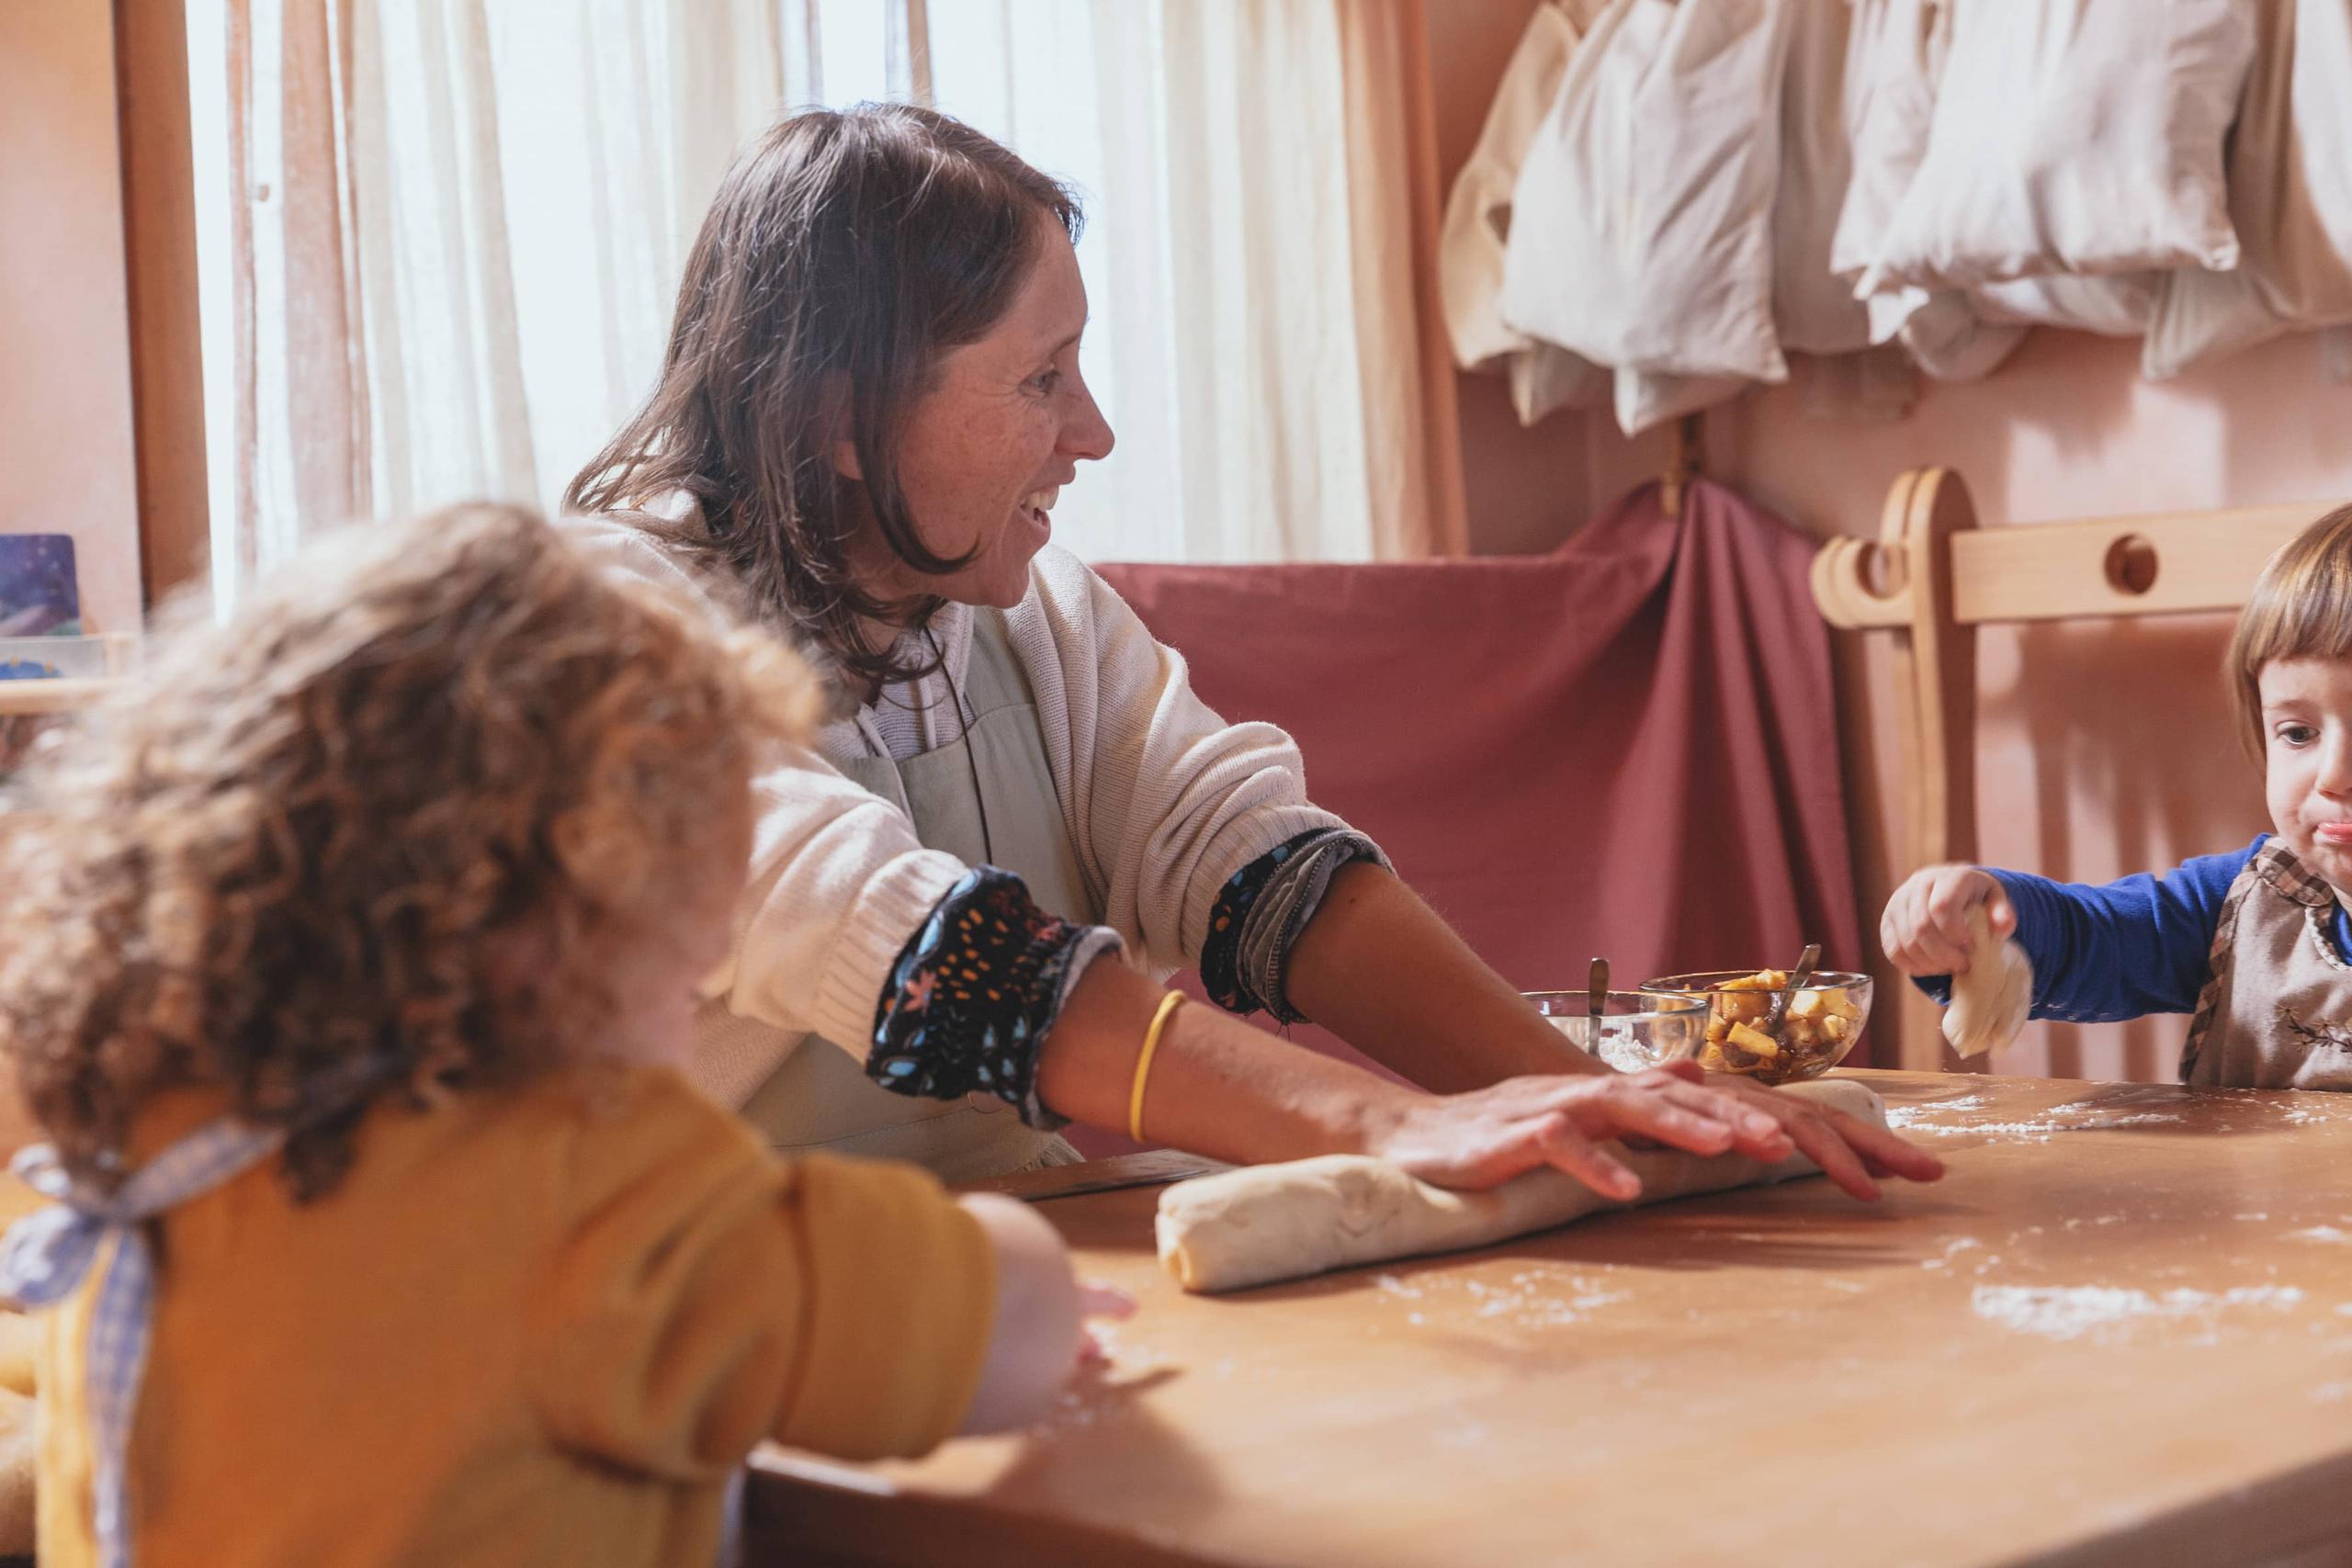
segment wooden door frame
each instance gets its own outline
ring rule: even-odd
[[[210,532],[186,9],[182,0],[113,0],[113,15],[141,574],[146,604],[208,578]]]

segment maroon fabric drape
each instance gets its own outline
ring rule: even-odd
[[[1692,482],[1681,520],[1663,514],[1656,485],[1635,491],[1549,557],[1252,567],[1113,565],[1101,570],[1159,638],[1186,656],[1196,693],[1229,719],[1269,719],[1299,740],[1311,796],[1375,837],[1406,877],[1520,988],[1579,990],[1591,955],[1610,957],[1621,988],[1669,971],[1785,965],[1817,939],[1825,967],[1860,968],[1860,946],[1842,794],[1828,639],[1806,584],[1814,544],[1785,522],[1707,482]]]

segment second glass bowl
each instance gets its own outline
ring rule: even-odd
[[[1581,990],[1527,993],[1529,1001],[1571,1043],[1621,1071],[1634,1072],[1696,1055],[1702,1043],[1710,1009],[1704,997],[1670,997],[1645,989],[1632,992],[1608,991],[1598,1024],[1589,1014],[1588,993]]]

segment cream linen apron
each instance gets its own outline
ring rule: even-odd
[[[2274,838],[2256,852],[2231,885],[2216,926],[2209,982],[2203,989],[2183,1054],[2180,1075],[2186,1083],[2254,1089],[2352,1089],[2352,969],[2337,950],[2333,934],[2335,890]]]
[[[1035,702],[1010,647],[1001,611],[975,611],[969,667],[960,687],[973,716],[966,738],[899,761],[887,756],[827,756],[847,777],[907,813],[922,843],[975,865],[986,863],[981,807],[995,865],[1020,875],[1037,906],[1074,923],[1099,924],[1102,906],[1089,888],[1069,838],[1046,759]],[[1024,1125],[1012,1106],[988,1093],[947,1101],[892,1093],[865,1077],[862,1056],[810,1034],[741,1107],[741,1115],[783,1152],[812,1149],[916,1162],[953,1183],[1080,1158],[1066,1140]]]

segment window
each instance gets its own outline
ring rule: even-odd
[[[411,0],[311,8],[277,0],[190,0],[218,585],[223,602],[329,513],[391,515],[481,494],[548,505],[652,385],[685,252],[731,151],[786,106],[910,96],[964,118],[1081,190],[1090,220],[1079,250],[1092,308],[1084,363],[1120,445],[1066,491],[1056,519],[1060,540],[1090,558],[1351,558],[1410,549],[1430,536],[1428,487],[1410,461],[1423,443],[1409,272],[1366,265],[1366,252],[1404,252],[1403,169],[1367,164],[1363,87],[1349,74],[1367,8],[1325,0]]]

